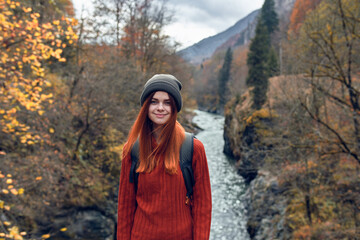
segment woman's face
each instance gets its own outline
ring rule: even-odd
[[[168,93],[163,91],[157,91],[155,93],[150,101],[149,109],[148,114],[149,119],[153,122],[154,126],[154,128],[156,128],[163,125],[170,119],[172,111],[171,106],[170,98]]]

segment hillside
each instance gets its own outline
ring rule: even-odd
[[[249,25],[252,25],[259,13],[259,10],[255,10],[244,18],[240,20],[231,27],[224,31],[216,35],[206,38],[195,44],[189,47],[178,52],[179,55],[189,62],[195,64],[199,64],[204,60],[211,57],[217,48],[227,41],[235,35],[239,34],[243,31],[247,29]]]

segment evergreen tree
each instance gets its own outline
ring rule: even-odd
[[[268,78],[277,74],[278,72],[278,67],[277,58],[274,50],[271,46],[271,34],[278,28],[278,20],[277,15],[274,9],[274,0],[266,0],[262,8],[260,17],[257,24],[254,37],[250,45],[247,62],[249,70],[246,82],[248,87],[252,87],[253,107],[255,109],[260,109],[266,101],[266,95],[268,87]]]
[[[249,70],[247,78],[246,83],[248,87],[254,87],[252,91],[253,101],[253,109],[260,109],[266,100],[266,95],[268,84],[269,71],[267,61],[269,53],[270,38],[269,37],[266,26],[259,21],[256,28],[256,33],[254,38],[251,43],[247,61],[247,65],[249,66]]]
[[[218,81],[218,100],[219,98],[218,105],[218,110],[221,114],[222,113],[227,100],[227,84],[230,78],[230,74],[232,59],[232,52],[231,48],[228,48],[225,55],[223,65],[219,72]]]
[[[267,66],[268,64],[268,73],[269,77],[271,77],[279,75],[280,70],[279,67],[278,59],[274,48],[272,46],[269,51]]]
[[[279,22],[277,14],[275,11],[275,5],[274,0],[265,0],[261,10],[261,19],[266,26],[269,34],[271,35],[274,31],[278,29],[278,26]]]

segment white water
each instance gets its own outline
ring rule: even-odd
[[[243,195],[246,189],[243,178],[237,174],[235,169],[224,154],[223,149],[224,143],[223,136],[224,116],[216,115],[201,111],[196,110],[197,117],[196,115],[192,121],[204,130],[197,134],[196,136],[204,145],[207,157],[209,168],[212,193],[212,219],[210,237],[211,240],[248,240],[249,238],[246,228],[246,219]]]

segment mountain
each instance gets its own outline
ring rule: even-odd
[[[260,12],[260,9],[254,11],[234,24],[233,26],[222,32],[216,35],[206,38],[195,44],[178,52],[179,55],[183,57],[187,61],[196,65],[211,57],[217,50],[222,50],[228,47],[234,47],[244,45],[248,43],[254,35],[256,24],[257,17]],[[278,14],[280,20],[288,19],[294,4],[295,0],[274,0],[275,4],[275,8]]]
[[[235,35],[240,33],[246,29],[250,25],[255,21],[260,11],[261,10],[255,10],[247,16],[236,23],[231,27],[224,31],[216,35],[206,38],[195,44],[178,52],[178,54],[191,63],[195,64],[199,64],[205,59],[210,58],[217,48],[223,44],[228,40]]]

